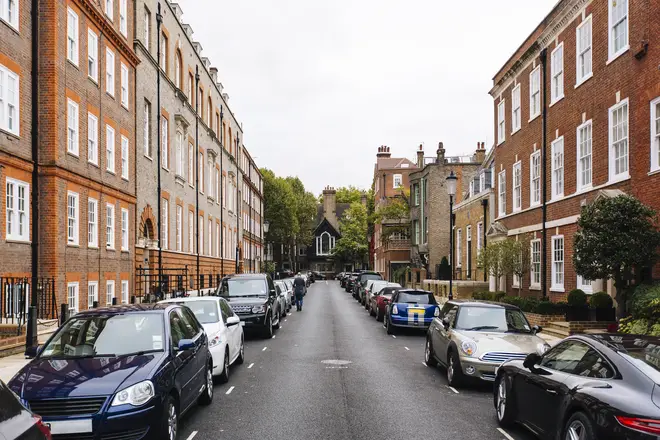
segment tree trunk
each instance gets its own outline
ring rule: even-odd
[[[519,280],[518,293],[518,297],[521,297],[522,285],[522,276],[519,276]]]
[[[614,276],[615,299],[617,304],[616,309],[616,316],[617,320],[624,319],[627,315],[627,311],[625,293],[625,287],[623,278],[620,273]]]

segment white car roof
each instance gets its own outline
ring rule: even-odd
[[[188,302],[203,301],[207,301],[212,300],[218,302],[222,298],[215,296],[195,296],[193,297],[189,297],[173,298],[159,301],[158,303],[171,303]]]

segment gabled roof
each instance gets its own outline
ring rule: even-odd
[[[378,158],[376,166],[377,170],[390,169],[412,169],[416,168],[416,164],[406,158]]]
[[[315,235],[317,234],[316,233],[322,226],[327,225],[327,228],[334,232],[334,235],[338,237],[341,235],[339,231],[335,229],[335,227],[324,217],[314,230]]]
[[[315,225],[314,229],[316,229],[320,226],[321,222],[325,219],[323,209],[323,204],[317,204],[317,212],[314,224]],[[350,203],[337,203],[335,210],[336,216],[338,221],[341,219],[345,211],[350,207]]]

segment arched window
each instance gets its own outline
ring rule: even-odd
[[[203,94],[203,90],[201,87],[198,92],[199,113],[202,119],[204,116],[204,107]]]
[[[326,231],[321,234],[321,235],[316,237],[316,255],[330,255],[331,251],[335,246],[335,237],[332,236]]]
[[[180,90],[182,87],[182,82],[183,84],[182,75],[182,61],[181,54],[179,50],[177,50],[175,56],[175,84]]]
[[[207,126],[208,124],[209,128],[212,128],[212,112],[213,108],[212,104],[212,100],[211,96],[208,97],[207,114]]]

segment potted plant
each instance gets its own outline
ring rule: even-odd
[[[568,322],[581,321],[589,321],[589,310],[587,297],[586,293],[579,289],[575,289],[569,292],[567,299],[568,305],[566,309],[566,319]]]
[[[610,322],[615,321],[615,309],[613,306],[613,300],[610,295],[605,292],[596,292],[589,299],[589,304],[594,315],[595,321],[606,321]]]

